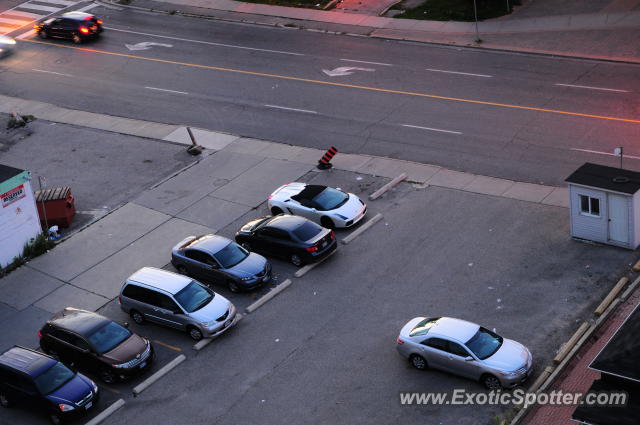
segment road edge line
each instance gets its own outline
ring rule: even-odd
[[[383,218],[382,213],[377,213],[373,218],[369,220],[364,223],[357,229],[340,241],[343,244],[348,244],[362,233],[367,230]]]
[[[186,360],[186,356],[184,354],[180,354],[170,362],[164,366],[159,370],[142,382],[133,388],[132,392],[134,397],[137,397],[140,393],[146,389],[181,363]]]
[[[277,286],[266,294],[250,305],[244,310],[248,313],[251,313],[270,300],[292,284],[293,283],[290,279],[286,279],[284,282]]]
[[[109,406],[92,419],[85,423],[85,425],[97,425],[106,419],[112,414],[121,408],[126,402],[121,398],[116,401]]]

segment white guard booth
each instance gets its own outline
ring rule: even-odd
[[[32,189],[30,172],[0,164],[0,267],[5,267],[12,262],[15,257],[22,254],[24,246],[28,242],[42,231]]]
[[[569,188],[571,223],[571,237],[634,249],[640,245],[640,173],[632,171],[590,163],[585,163],[566,179]]]

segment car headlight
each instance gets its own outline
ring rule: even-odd
[[[91,381],[91,383],[93,390],[94,393],[97,393],[99,389],[97,385],[96,386],[95,382]]]
[[[519,375],[520,373],[520,369],[518,369],[513,371],[507,372],[502,372],[502,375],[508,377],[514,377]]]
[[[215,319],[208,322],[200,322],[201,325],[205,327],[209,327],[217,323],[217,319],[216,321]]]
[[[243,281],[248,281],[256,279],[256,277],[254,276],[247,276],[249,277],[244,277],[240,279]]]
[[[59,403],[58,406],[59,410],[63,412],[71,411],[75,409],[75,407],[71,405],[63,403]]]
[[[336,216],[342,219],[342,220],[346,220],[349,218],[340,214],[333,214]]]

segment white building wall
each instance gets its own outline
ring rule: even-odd
[[[571,226],[571,234],[573,237],[605,243],[608,243],[608,209],[606,192],[569,184],[570,202]],[[580,202],[579,195],[586,195],[600,200],[600,217],[585,216],[580,213]]]
[[[41,233],[41,228],[34,197],[30,181],[26,181],[11,190],[16,190],[16,201],[4,198],[0,207],[0,267],[5,267],[12,262],[15,257],[21,255],[25,244],[32,238]]]
[[[636,192],[633,196],[631,204],[634,211],[630,212],[630,217],[633,217],[632,232],[632,239],[633,243],[631,247],[632,249],[636,249],[640,244],[640,192]]]

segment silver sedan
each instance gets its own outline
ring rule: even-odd
[[[519,343],[502,337],[476,324],[458,319],[443,317],[430,318],[418,317],[411,320],[403,327],[397,340],[397,348],[400,354],[409,359],[410,363],[417,369],[437,369],[479,381],[489,389],[512,388],[526,380],[531,373],[532,367],[532,357],[530,351]]]

